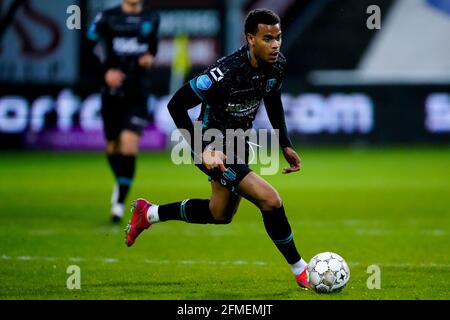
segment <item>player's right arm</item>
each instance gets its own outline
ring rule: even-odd
[[[201,101],[198,96],[194,93],[188,84],[186,84],[178,90],[171,99],[168,104],[168,110],[178,129],[180,129],[186,141],[191,147],[193,151],[194,128],[193,124],[189,116],[188,110],[193,108],[201,103]]]
[[[183,136],[190,146],[192,151],[194,149],[194,127],[188,113],[188,110],[193,108],[203,102],[204,95],[199,95],[199,92],[194,90],[191,84],[186,84],[176,92],[169,102],[168,107],[169,112],[175,123],[178,129],[180,129]],[[222,152],[206,149],[202,151],[202,162],[208,170],[218,169],[225,172],[224,160],[225,162],[226,157]]]

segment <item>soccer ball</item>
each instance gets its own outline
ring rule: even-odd
[[[327,293],[340,291],[345,287],[350,277],[350,271],[348,266],[344,259],[338,254],[331,252],[324,252],[318,254],[311,259],[307,266],[309,277],[309,285],[311,289],[319,293]]]

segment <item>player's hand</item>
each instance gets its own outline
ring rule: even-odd
[[[153,66],[154,62],[154,56],[149,53],[143,54],[145,55],[140,56],[138,62],[141,67],[145,69],[149,69]]]
[[[285,167],[281,173],[286,174],[299,171],[301,167],[301,160],[297,153],[292,148],[288,147],[284,148],[283,149],[283,153],[286,160],[289,163],[290,167],[286,168]]]
[[[125,74],[121,71],[117,69],[110,69],[106,72],[105,77],[105,81],[108,86],[113,89],[115,89],[121,87],[125,78]]]
[[[202,154],[203,163],[208,170],[211,170],[218,169],[223,172],[227,171],[226,170],[224,163],[227,157],[226,156],[223,152],[215,150],[205,150]]]

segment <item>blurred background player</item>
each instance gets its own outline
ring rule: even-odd
[[[104,124],[104,133],[107,141],[106,148],[107,158],[116,180],[112,196],[111,218],[113,222],[118,222],[122,219],[124,211],[124,202],[132,184],[136,165],[136,159],[141,135],[148,122],[147,100],[148,96],[148,70],[153,66],[158,46],[158,33],[160,18],[157,12],[143,8],[143,0],[123,0],[121,5],[104,11],[98,14],[88,31],[87,37],[93,44],[100,44],[93,49],[102,64],[100,71],[103,75],[102,102],[101,113]]]
[[[251,128],[261,101],[264,100],[268,116],[274,129],[279,129],[279,140],[284,156],[290,167],[283,169],[283,174],[300,171],[300,158],[294,150],[287,132],[281,97],[281,88],[286,60],[280,52],[281,36],[280,18],[272,11],[265,9],[258,9],[250,12],[245,21],[246,45],[227,57],[220,59],[203,73],[178,90],[169,103],[169,110],[178,128],[186,130],[191,134],[185,136],[193,151],[194,128],[187,111],[201,103],[202,109],[199,119],[204,130],[217,129],[225,135],[226,129],[238,129],[247,130]],[[307,288],[306,262],[300,256],[295,246],[292,231],[286,215],[282,201],[276,190],[265,180],[252,171],[248,165],[248,145],[244,156],[235,151],[225,155],[224,150],[214,150],[204,144],[202,148],[201,163],[197,166],[210,177],[212,192],[210,199],[186,199],[180,202],[157,206],[143,199],[136,200],[133,204],[133,216],[126,230],[126,245],[131,246],[139,234],[153,224],[161,221],[178,220],[190,223],[211,224],[225,224],[230,223],[239,206],[242,196],[260,208],[267,233],[289,264],[298,284],[302,287]]]

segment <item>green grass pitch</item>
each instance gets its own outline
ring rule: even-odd
[[[82,153],[0,152],[0,299],[318,299],[448,299],[450,295],[450,153],[449,147],[389,148],[355,149],[347,148],[308,148],[298,150],[304,167],[300,173],[265,177],[279,190],[292,226],[297,247],[307,261],[318,252],[331,251],[341,254],[350,266],[351,276],[347,287],[338,294],[321,295],[298,288],[286,263],[266,234],[259,211],[245,200],[231,225],[191,225],[181,222],[160,223],[144,233],[130,249],[123,243],[123,231],[126,221],[119,226],[109,224],[109,202],[113,179],[102,153]],[[139,156],[135,183],[128,202],[137,197],[145,197],[156,203],[167,203],[189,198],[209,198],[210,188],[206,177],[192,165],[175,166],[171,162],[169,153],[146,153]],[[69,265],[79,265],[81,273],[81,290],[69,290],[66,286]],[[381,272],[381,288],[369,290],[367,267],[377,264]]]

